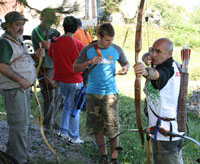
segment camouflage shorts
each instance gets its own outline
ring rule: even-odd
[[[87,94],[86,99],[87,119],[86,123],[88,135],[95,135],[101,132],[102,133],[110,138],[112,138],[116,136],[118,134],[119,130],[119,125],[118,106],[118,98],[117,94],[111,95],[101,95]]]

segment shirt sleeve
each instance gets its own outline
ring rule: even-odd
[[[118,61],[121,65],[128,64],[128,62],[127,57],[126,57],[124,52],[122,48],[116,45],[114,45],[117,50],[119,54],[119,60]]]
[[[172,66],[170,67],[161,67],[156,69],[159,73],[159,79],[157,80],[153,80],[151,81],[154,88],[157,89],[161,90],[167,83],[169,79],[173,76],[174,72],[174,70]]]
[[[2,63],[9,64],[10,62],[10,58],[12,57],[13,51],[11,46],[8,41],[4,39],[0,39],[0,51],[1,49],[0,54],[0,63]]]
[[[75,63],[82,63],[86,61],[87,61],[87,56],[88,46],[87,46],[83,48],[79,54],[78,58],[76,59]]]

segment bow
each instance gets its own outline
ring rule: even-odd
[[[142,126],[141,115],[141,105],[140,101],[141,97],[141,77],[137,75],[136,74],[135,85],[135,102],[136,116],[138,128],[139,129],[140,135],[142,146],[144,149],[144,135]],[[142,36],[141,38],[142,30],[142,19],[144,4],[145,0],[141,0],[138,13],[136,29],[135,44],[135,63],[137,64],[139,61],[139,52],[141,51],[142,45]]]
[[[35,79],[34,86],[34,94],[36,101],[38,109],[39,115],[39,121],[41,134],[43,139],[45,143],[49,149],[56,157],[58,164],[60,164],[60,160],[59,157],[55,151],[51,146],[48,141],[45,135],[42,122],[42,115],[41,108],[38,96],[37,97],[36,85],[37,87],[36,81]],[[41,66],[42,62],[42,56],[41,58],[40,56],[39,61],[36,71],[36,78],[37,80],[39,70]],[[41,43],[39,43],[40,47],[41,49]]]

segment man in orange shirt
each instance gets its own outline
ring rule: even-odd
[[[92,38],[88,32],[87,32],[83,29],[82,28],[82,23],[80,19],[77,19],[78,23],[78,27],[76,32],[74,33],[73,37],[81,41],[84,45],[85,46],[92,42]]]

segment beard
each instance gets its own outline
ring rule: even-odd
[[[16,33],[16,39],[24,38],[23,37],[23,32],[20,32]]]

